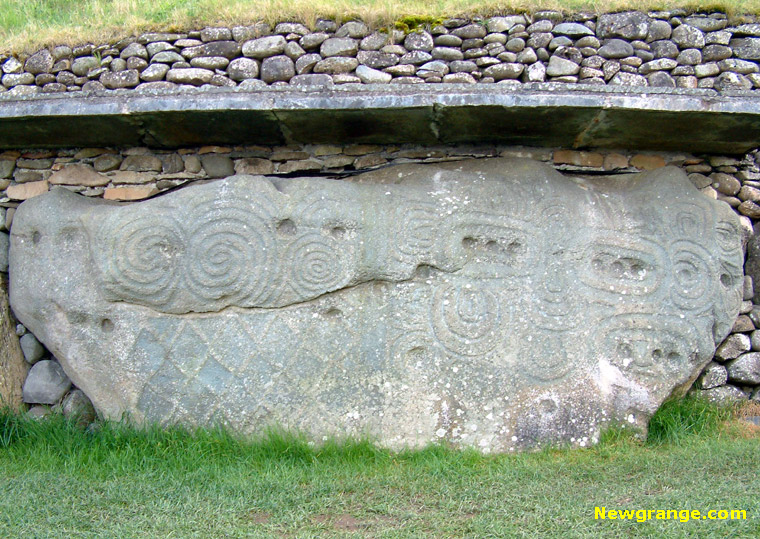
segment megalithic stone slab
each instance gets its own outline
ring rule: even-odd
[[[498,159],[393,167],[343,180],[236,176],[127,205],[83,198],[66,190],[56,190],[23,203],[15,215],[11,245],[11,302],[18,317],[48,348],[103,415],[117,419],[127,414],[137,421],[202,425],[222,423],[241,433],[255,433],[268,424],[305,431],[314,436],[368,434],[389,447],[419,446],[439,439],[488,451],[505,451],[556,442],[591,445],[608,422],[628,422],[642,427],[665,398],[694,380],[732,326],[742,299],[742,253],[739,221],[728,206],[701,196],[682,172],[671,167],[643,174],[588,179],[567,177],[540,163]]]

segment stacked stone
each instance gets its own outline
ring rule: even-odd
[[[566,18],[557,11],[541,11],[531,15],[502,16],[476,20],[454,19],[406,33],[396,29],[388,32],[373,31],[363,22],[353,21],[340,25],[330,20],[319,20],[311,30],[301,23],[283,22],[272,28],[266,24],[206,29],[184,33],[151,33],[103,45],[60,46],[39,50],[22,62],[17,57],[0,58],[1,80],[0,91],[14,95],[73,91],[96,92],[119,89],[168,90],[184,87],[240,87],[247,90],[286,85],[327,87],[346,83],[516,83],[547,82],[715,89],[721,91],[748,90],[760,87],[760,24],[749,18],[742,24],[730,26],[724,13],[694,14],[678,10],[667,12],[633,12],[609,14],[576,14]]]
[[[66,417],[85,425],[92,423],[96,418],[94,407],[86,395],[74,386],[57,361],[36,338],[33,334],[29,333],[23,325],[18,324],[16,332],[20,339],[21,349],[25,360],[31,367],[28,372],[27,377],[23,385],[23,402],[31,406],[28,412],[32,417],[41,418],[53,413],[60,412]]]
[[[707,195],[727,203],[737,212],[742,222],[748,255],[745,267],[743,298],[739,315],[728,337],[718,346],[714,359],[705,369],[695,384],[695,391],[717,402],[729,403],[746,399],[760,400],[760,328],[760,300],[760,294],[756,299],[754,283],[760,260],[757,253],[760,236],[756,236],[756,221],[760,216],[760,169],[758,165],[758,153],[754,152],[740,159],[715,155],[700,163],[694,163],[686,167],[692,179]]]

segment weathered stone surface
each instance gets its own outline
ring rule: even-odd
[[[647,36],[651,20],[646,14],[639,12],[623,12],[625,13],[604,14],[599,17],[597,24],[597,36],[601,38],[616,37],[620,37],[628,39],[643,39]]]
[[[722,364],[711,362],[704,370],[698,379],[696,385],[698,387],[705,390],[710,389],[724,385],[727,381],[727,377],[728,377],[726,368]]]
[[[29,366],[24,360],[15,329],[12,325],[7,293],[7,281],[0,282],[0,407],[8,406],[14,409],[22,407],[22,388]]]
[[[628,57],[634,55],[634,49],[630,43],[621,39],[611,39],[600,48],[598,52],[603,58],[612,59],[616,59]]]
[[[760,384],[760,352],[750,352],[740,356],[736,359],[726,364],[729,380],[738,384],[748,384],[755,385]]]
[[[77,421],[77,424],[86,425],[92,422],[96,419],[96,412],[89,398],[81,390],[77,389],[68,394],[62,403],[61,409],[65,417]]]
[[[34,335],[30,333],[26,333],[20,337],[19,342],[25,361],[31,365],[35,364],[44,357],[45,350],[41,343],[38,341]]]
[[[241,432],[253,432],[268,424],[282,424],[319,435],[368,433],[388,446],[421,445],[436,439],[496,452],[557,441],[591,444],[607,421],[628,421],[645,429],[649,416],[674,390],[691,385],[729,331],[742,302],[742,254],[738,217],[724,204],[710,200],[695,189],[684,173],[670,167],[632,177],[566,178],[547,166],[529,161],[495,159],[432,165],[405,165],[356,176],[349,182],[325,179],[240,176],[187,188],[138,204],[121,206],[84,198],[61,189],[22,204],[15,215],[11,241],[11,302],[18,317],[62,363],[71,377],[107,418],[128,413],[137,420],[199,424],[222,422]],[[669,200],[668,208],[650,203],[658,198]]]
[[[737,358],[742,354],[749,351],[751,346],[750,337],[744,334],[732,334],[722,343],[718,347],[715,354],[717,359],[724,361]]]
[[[30,370],[23,386],[23,402],[33,404],[55,404],[64,396],[71,386],[71,381],[67,376],[59,363],[53,360],[44,360],[36,363]]]
[[[730,406],[741,402],[747,399],[747,396],[739,389],[731,385],[726,385],[696,392],[696,394],[707,399],[711,402],[720,406]]]

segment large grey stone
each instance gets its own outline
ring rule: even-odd
[[[596,30],[599,38],[621,37],[626,39],[639,40],[646,38],[651,20],[645,13],[637,12],[626,12],[622,13],[604,14],[598,18]]]
[[[71,381],[67,376],[59,363],[53,360],[44,360],[38,362],[32,366],[24,383],[23,388],[23,402],[30,404],[55,404],[64,396],[71,386]]]
[[[607,422],[627,421],[642,427],[664,399],[694,381],[730,329],[742,302],[742,252],[739,219],[727,205],[704,197],[677,168],[622,177],[570,178],[533,161],[494,159],[432,165],[404,165],[355,176],[351,181],[240,176],[188,188],[127,206],[84,198],[61,188],[23,202],[16,212],[11,239],[11,301],[18,319],[44,343],[104,416],[118,418],[128,412],[135,420],[200,424],[223,423],[240,432],[255,432],[267,424],[285,425],[315,434],[368,434],[389,447],[419,446],[437,439],[496,452],[560,441],[577,444],[594,442]]]

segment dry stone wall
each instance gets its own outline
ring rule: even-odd
[[[563,173],[592,177],[599,174],[625,174],[656,169],[669,165],[682,168],[705,196],[725,202],[737,212],[742,226],[742,239],[749,252],[739,315],[730,333],[692,389],[721,403],[747,399],[760,400],[760,329],[760,307],[756,307],[752,268],[760,263],[754,227],[760,215],[760,153],[752,152],[742,157],[664,153],[605,152],[501,146],[449,146],[425,147],[406,145],[351,145],[347,146],[305,145],[282,147],[226,147],[212,146],[162,150],[146,148],[78,148],[54,150],[7,151],[0,153],[2,219],[0,224],[6,232],[11,229],[16,205],[58,186],[89,197],[128,202],[148,198],[195,183],[201,183],[235,174],[262,174],[273,178],[310,175],[350,180],[356,173],[406,163],[443,163],[471,158],[518,157],[548,163]],[[94,412],[85,395],[70,382],[55,359],[26,328],[19,324],[16,328],[27,365],[32,370],[26,386],[25,399],[34,415],[44,415],[54,408],[94,418]]]
[[[0,58],[2,73],[0,92],[12,96],[35,93],[92,92],[120,89],[143,91],[170,90],[179,87],[239,87],[252,90],[268,85],[323,86],[351,83],[506,83],[511,84],[545,82],[714,89],[718,91],[742,91],[760,88],[760,24],[753,16],[730,22],[724,13],[693,13],[673,11],[564,15],[555,11],[467,20],[455,18],[411,29],[374,30],[358,20],[340,24],[332,20],[318,20],[313,28],[294,22],[264,25],[207,28],[181,33],[150,33],[102,44],[91,43],[42,49],[25,58]]]

